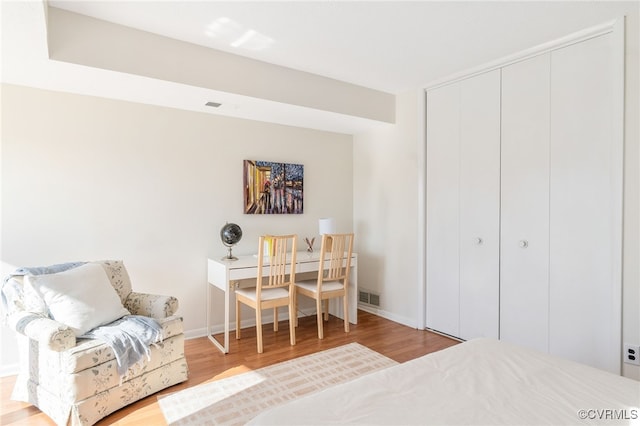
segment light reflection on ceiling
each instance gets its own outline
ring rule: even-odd
[[[208,25],[204,33],[209,37],[223,40],[231,46],[236,48],[255,51],[268,49],[274,42],[273,39],[253,29],[244,26],[228,17],[220,17]]]

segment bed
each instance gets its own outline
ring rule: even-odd
[[[640,424],[640,382],[570,361],[491,339],[475,339],[359,378],[292,401],[262,413],[248,424],[257,425],[382,424],[392,425],[467,424],[508,425],[573,424]]]

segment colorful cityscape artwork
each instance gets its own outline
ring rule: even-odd
[[[303,214],[303,194],[304,166],[300,164],[292,164],[266,161],[244,160],[243,168],[244,176],[244,214]]]

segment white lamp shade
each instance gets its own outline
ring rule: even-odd
[[[334,219],[332,218],[323,218],[319,219],[319,233],[320,235],[327,234],[332,234],[336,232],[335,223]]]

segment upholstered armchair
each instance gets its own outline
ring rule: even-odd
[[[3,283],[2,292],[7,324],[17,332],[20,355],[20,369],[11,399],[32,403],[49,416],[59,425],[89,425],[125,406],[160,390],[187,380],[188,369],[184,353],[184,339],[182,317],[174,315],[178,307],[178,300],[173,297],[139,293],[132,291],[130,279],[122,261],[106,261],[79,263],[77,267],[52,274],[45,268],[37,275],[15,273]],[[101,340],[87,338],[88,327],[94,331],[95,321],[101,326],[128,314],[154,318],[157,331],[150,344],[144,347],[146,355],[122,374],[121,354],[117,359],[113,347]],[[74,305],[84,297],[96,308],[83,317],[77,313],[83,310]],[[61,297],[60,289],[66,288],[72,297]],[[59,293],[51,293],[53,287]],[[74,280],[76,285],[67,283]]]

